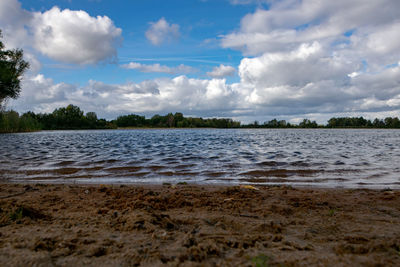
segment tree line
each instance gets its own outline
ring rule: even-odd
[[[21,115],[15,111],[6,111],[0,112],[0,132],[23,132],[43,130],[59,130],[94,129],[137,128],[204,128],[238,128],[241,126],[240,122],[225,118],[216,118],[206,119],[200,118],[184,117],[182,113],[168,114],[163,116],[158,114],[148,119],[143,116],[133,114],[121,116],[114,120],[108,121],[104,119],[99,119],[94,111],[85,113],[77,106],[71,104],[66,107],[56,109],[51,113],[43,113],[35,114],[32,110]]]
[[[329,119],[325,125],[317,124],[316,120],[315,122],[308,119],[304,119],[298,124],[292,124],[283,120],[279,120],[275,119],[265,122],[261,124],[257,121],[246,125],[242,125],[241,127],[248,128],[394,128],[400,128],[400,119],[397,117],[387,117],[384,119],[380,119],[376,118],[373,120],[369,120],[362,117],[334,117]]]
[[[115,120],[111,122],[118,127],[140,127],[163,128],[238,128],[241,126],[240,122],[227,118],[208,118],[208,119],[188,117],[184,117],[182,113],[177,112],[176,114],[169,113],[163,116],[157,114],[148,119],[143,116],[135,115],[135,114],[120,116]]]
[[[35,113],[31,111],[21,114],[15,111],[0,111],[0,132],[23,132],[45,130],[66,130],[89,129],[105,129],[128,128],[400,128],[400,120],[396,117],[389,117],[382,119],[367,120],[362,117],[344,117],[332,118],[328,120],[327,124],[323,125],[318,124],[314,121],[306,119],[297,124],[275,119],[261,123],[256,121],[248,124],[241,124],[241,122],[226,118],[208,118],[204,119],[200,117],[184,117],[182,113],[169,113],[166,115],[155,115],[150,118],[143,116],[134,114],[118,116],[115,120],[98,119],[96,112],[87,112],[86,114],[77,106],[71,104],[66,107],[57,108],[51,113]]]
[[[84,129],[112,129],[117,127],[114,124],[104,119],[98,119],[95,112],[88,112],[85,114],[79,107],[72,105],[67,105],[69,106],[56,109],[51,113],[43,113],[35,114],[32,110],[21,115],[14,111],[6,111],[0,112],[0,132],[24,132],[44,130],[61,130]]]

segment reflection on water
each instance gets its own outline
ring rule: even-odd
[[[331,187],[341,187],[400,188],[400,130],[335,130],[321,129],[314,130],[294,129],[282,129],[278,130],[262,129],[237,130],[197,129],[183,130],[128,130],[106,131],[67,131],[9,134],[0,135],[0,176],[3,180],[12,181],[104,183],[161,183],[165,182],[222,183],[286,184]]]

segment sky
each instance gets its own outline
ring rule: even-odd
[[[400,0],[338,0],[332,1],[316,0],[89,0],[0,0],[0,26],[7,49],[22,48],[26,60],[30,62],[30,69],[23,77],[21,94],[18,99],[9,101],[7,107],[18,111],[51,112],[56,108],[74,104],[86,112],[93,111],[103,118],[110,119],[132,113],[148,116],[179,112],[186,116],[207,117],[227,117],[247,123],[255,120],[262,122],[277,118],[296,123],[306,117],[324,124],[330,117],[347,116],[363,116],[368,119],[400,115]]]

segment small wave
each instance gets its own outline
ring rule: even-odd
[[[290,162],[289,164],[290,166],[299,167],[311,167],[313,164],[303,161],[297,161],[293,162]]]
[[[153,171],[157,171],[163,169],[167,168],[165,167],[167,166],[155,165],[149,165],[151,166],[147,166],[146,168],[151,170]]]
[[[192,168],[196,166],[197,165],[193,163],[191,164],[183,164],[177,165],[172,168],[176,169],[183,169]]]
[[[112,164],[118,161],[119,160],[112,159],[108,159],[110,160],[103,160],[95,161],[91,164]]]
[[[271,161],[265,161],[257,163],[257,165],[262,166],[266,166],[275,167],[288,165],[289,164],[285,162]]]
[[[143,177],[151,174],[152,172],[145,171],[141,171],[139,172],[122,173],[117,173],[112,175],[111,178],[110,176],[106,176],[109,177],[111,180],[114,177],[132,177],[130,176],[137,177]]]
[[[161,161],[166,162],[176,161],[176,158],[174,157],[167,157],[162,159],[161,160]]]
[[[105,168],[101,166],[93,166],[95,167],[83,168],[82,170],[90,172],[95,171],[99,171]]]
[[[137,172],[142,169],[142,167],[132,166],[128,166],[124,167],[113,167],[105,169],[105,171],[111,172],[114,173],[122,173],[120,172],[127,173],[132,173]]]
[[[72,165],[76,163],[76,161],[60,161],[62,162],[54,163],[53,166],[67,166]]]
[[[204,160],[204,158],[200,156],[187,156],[180,159],[184,161],[199,160]]]
[[[311,176],[321,172],[320,170],[314,170],[310,169],[298,170],[277,169],[276,169],[274,170],[254,170],[241,173],[241,175],[259,177],[271,177],[269,176],[278,177],[301,176]]]
[[[206,178],[203,180],[208,181],[213,181],[218,183],[229,182],[233,181],[237,181],[237,179],[231,178],[216,179],[214,178]]]
[[[345,165],[346,163],[342,161],[338,161],[340,160],[336,161],[332,164],[335,165],[337,166],[338,165]]]
[[[181,172],[177,171],[179,172],[171,171],[165,171],[163,172],[158,172],[157,174],[164,176],[196,176],[200,173],[196,172]]]
[[[360,173],[364,171],[360,169],[332,169],[330,170],[324,170],[325,173],[341,174],[356,173]]]
[[[29,176],[42,175],[46,174],[51,175],[49,174],[65,175],[69,175],[74,174],[78,172],[82,171],[82,168],[62,168],[58,169],[47,169],[31,170],[27,170],[19,171],[16,173],[24,174]]]
[[[201,173],[203,176],[212,177],[221,177],[227,174],[224,172],[203,172]]]
[[[370,166],[371,164],[367,162],[360,162],[352,164],[354,166]]]
[[[248,178],[244,179],[240,179],[241,182],[256,183],[284,183],[288,182],[288,180],[280,178],[266,179],[268,178]]]

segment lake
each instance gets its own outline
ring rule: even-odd
[[[0,179],[9,182],[84,183],[115,183],[154,184],[183,182],[201,184],[252,184],[275,185],[281,184],[297,186],[361,188],[400,188],[400,130],[348,129],[196,129],[150,130],[137,130],[46,131],[31,133],[5,134],[0,135]]]

